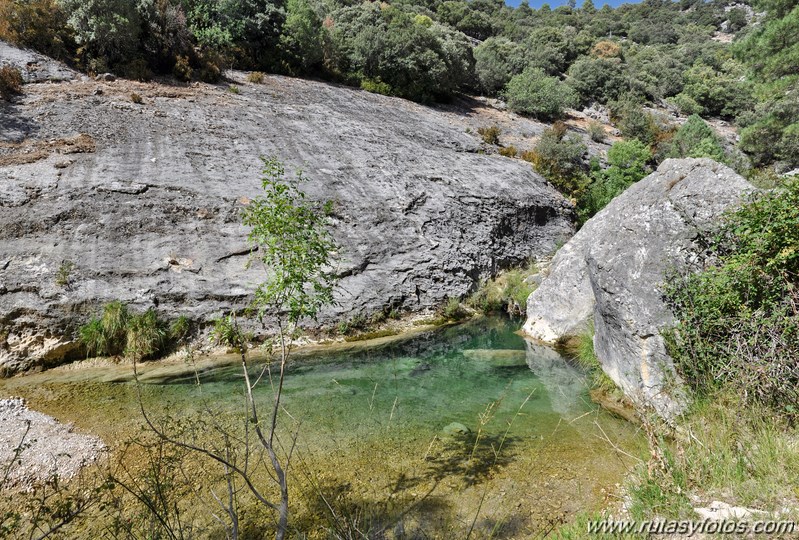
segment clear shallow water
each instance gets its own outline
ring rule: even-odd
[[[490,318],[420,336],[409,341],[356,352],[322,354],[294,360],[286,378],[281,426],[299,426],[295,472],[298,490],[312,477],[318,485],[359,506],[373,508],[396,498],[397,507],[419,503],[404,519],[432,538],[455,537],[478,516],[478,530],[498,527],[506,532],[498,538],[528,538],[557,521],[566,521],[577,511],[599,508],[626,472],[630,460],[614,450],[609,441],[633,455],[642,449],[635,428],[598,410],[588,399],[585,376],[549,348],[529,343],[514,333],[517,326],[506,319]],[[110,370],[57,371],[0,382],[0,393],[26,396],[31,406],[112,441],[120,441],[141,426],[134,383],[99,382],[129,367]],[[171,373],[162,377],[151,377],[142,390],[144,404],[156,416],[190,417],[207,404],[219,418],[235,418],[243,406],[240,368],[233,364],[203,369],[200,388],[191,373]],[[267,406],[271,391],[266,380],[257,388],[257,396]],[[294,509],[295,515],[313,514],[312,505]],[[290,435],[285,428],[281,433],[285,442]]]

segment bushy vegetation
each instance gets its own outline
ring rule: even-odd
[[[506,87],[505,96],[508,106],[512,111],[533,116],[540,119],[549,120],[560,118],[563,114],[565,108],[574,105],[576,101],[576,97],[572,90],[556,78],[549,76],[539,68],[528,68],[522,73],[511,78]]]
[[[149,309],[142,313],[132,313],[125,303],[114,301],[105,305],[100,316],[91,318],[88,322],[79,328],[78,338],[86,350],[88,356],[124,356],[140,360],[154,357],[166,353],[169,347],[186,339],[191,331],[190,321],[184,316],[178,318],[170,325],[160,319],[154,309]]]
[[[799,287],[799,182],[794,181],[782,189],[760,194],[750,203],[728,215],[708,243],[713,255],[702,272],[674,278],[666,294],[680,322],[667,336],[670,352],[681,375],[698,395],[710,395],[723,388],[730,388],[737,392],[742,402],[770,407],[777,414],[793,419],[799,416]]]
[[[597,170],[592,173],[592,180],[586,190],[582,193],[578,202],[578,216],[581,224],[585,222],[631,185],[641,179],[649,173],[648,163],[652,157],[649,147],[638,140],[634,139],[630,141],[621,141],[614,144],[608,152],[608,168],[604,170]]]
[[[501,273],[493,279],[485,281],[467,300],[468,305],[478,311],[486,314],[504,311],[512,316],[522,316],[526,313],[527,299],[535,289],[535,284],[531,281],[531,277],[538,273],[538,266],[531,260],[524,266],[507,270]]]
[[[799,54],[794,36],[799,30],[799,11],[795,3],[772,0],[755,0],[754,7],[767,15],[750,25],[744,9],[730,9],[726,0],[668,2],[659,0],[598,9],[589,2],[579,8],[571,5],[534,10],[524,3],[515,8],[494,0],[396,0],[380,3],[353,3],[340,0],[152,0],[133,2],[114,0],[0,0],[0,38],[37,50],[96,74],[109,70],[130,78],[143,79],[167,73],[182,81],[199,79],[215,83],[226,68],[315,76],[340,81],[373,92],[425,102],[447,100],[461,92],[506,96],[511,109],[547,120],[559,117],[565,107],[597,103],[609,105],[620,100],[656,104],[665,99],[686,115],[720,116],[742,128],[740,146],[760,168],[775,163],[782,168],[799,166],[799,110],[797,94]],[[646,133],[646,114],[634,110],[618,117],[625,137],[651,145],[656,161],[666,156],[655,149],[657,130]],[[733,46],[712,39],[716,31],[736,34]]]
[[[528,154],[523,155],[524,159],[531,161],[537,171],[553,183],[557,188],[566,193],[577,193],[583,186],[586,180],[586,166],[583,159],[587,149],[579,136],[569,133],[564,123],[556,122],[552,127],[545,130],[533,150]]]
[[[21,94],[23,81],[21,74],[18,69],[10,66],[2,66],[0,69],[0,99],[7,101],[11,100],[13,96]]]

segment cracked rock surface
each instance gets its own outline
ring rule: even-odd
[[[661,288],[667,272],[692,269],[702,249],[697,241],[701,231],[707,230],[726,210],[740,203],[744,195],[755,188],[728,167],[707,159],[670,159],[663,162],[658,170],[632,186],[586,223],[578,233],[558,251],[551,264],[548,276],[528,299],[525,333],[540,340],[551,342],[582,333],[592,318],[595,326],[594,348],[604,370],[631,398],[652,406],[667,418],[681,409],[683,399],[672,363],[659,331],[674,322],[673,314],[663,301]]]
[[[243,73],[231,73],[239,92],[230,92],[228,83],[183,85],[78,79],[58,83],[26,84],[24,95],[11,105],[0,105],[0,366],[6,373],[58,363],[81,353],[73,338],[75,329],[107,302],[120,299],[138,310],[154,307],[165,317],[187,316],[202,323],[226,310],[243,307],[263,275],[258,268],[244,269],[249,253],[239,211],[260,192],[261,156],[277,155],[291,172],[300,167],[308,180],[300,186],[313,200],[333,201],[332,231],[337,244],[338,304],[323,313],[318,324],[329,326],[360,314],[367,316],[385,310],[424,311],[438,307],[449,297],[461,297],[501,268],[549,253],[572,233],[572,206],[524,161],[478,153],[483,142],[465,128],[472,111],[427,107],[342,86],[268,75],[263,84],[248,84]],[[59,268],[68,268],[67,279],[59,279]],[[134,92],[143,98],[140,105],[131,100]]]

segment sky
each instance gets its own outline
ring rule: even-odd
[[[529,0],[529,4],[531,8],[538,9],[545,3],[549,3],[550,7],[554,8],[567,3],[567,0],[553,0],[548,2],[545,0]],[[613,7],[615,7],[623,3],[638,3],[639,0],[593,0],[596,8],[599,9],[606,3]],[[515,7],[521,3],[521,0],[506,0],[506,4]],[[577,7],[582,6],[582,0],[577,0]]]

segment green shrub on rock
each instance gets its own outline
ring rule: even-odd
[[[509,108],[515,112],[532,116],[544,120],[550,120],[560,118],[563,114],[565,108],[573,106],[576,102],[576,96],[573,90],[554,77],[547,76],[542,70],[533,68],[513,77],[507,84],[504,94]]]
[[[793,181],[781,189],[760,193],[740,209],[727,215],[713,235],[708,238],[712,255],[700,273],[674,276],[666,289],[666,295],[679,323],[665,334],[671,355],[679,372],[695,392],[704,396],[725,387],[737,390],[744,403],[763,404],[782,415],[794,418],[799,417],[799,242],[799,181]]]

